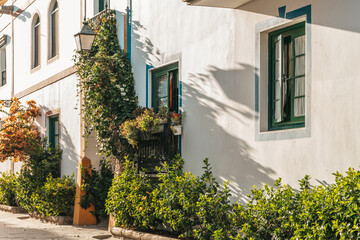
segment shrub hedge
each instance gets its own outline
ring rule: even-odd
[[[105,211],[105,203],[109,189],[111,186],[114,175],[111,169],[110,163],[105,160],[101,160],[100,165],[100,171],[95,171],[97,169],[91,168],[91,175],[89,171],[83,171],[83,182],[81,188],[87,193],[81,197],[80,204],[82,208],[87,209],[92,202],[96,210],[91,213],[96,217],[98,222],[100,222],[101,218],[105,218],[108,216]]]
[[[50,216],[71,215],[75,199],[75,183],[73,179],[73,176],[60,178],[59,166],[62,154],[61,149],[47,148],[44,141],[44,145],[35,152],[30,155],[29,159],[25,161],[17,180],[16,195],[19,205],[25,208],[29,212],[35,212],[43,216]]]
[[[17,206],[16,195],[16,184],[17,176],[13,174],[7,173],[6,172],[0,174],[0,204],[4,205],[13,206]]]
[[[281,179],[277,180],[275,186],[271,187],[267,185],[263,189],[253,188],[247,204],[243,205],[238,203],[230,204],[229,198],[230,194],[226,183],[221,188],[213,176],[207,160],[205,160],[204,173],[200,178],[181,170],[183,162],[178,156],[175,164],[170,166],[166,164],[159,170],[158,181],[154,181],[148,177],[136,171],[130,162],[126,162],[124,172],[115,178],[109,192],[106,207],[107,212],[115,216],[117,226],[142,230],[152,231],[158,229],[160,225],[167,226],[168,230],[182,238],[191,239],[360,239],[360,172],[350,168],[345,175],[335,173],[335,183],[327,186],[310,187],[310,177],[306,176],[300,180],[300,190],[294,190],[288,185],[281,185]]]

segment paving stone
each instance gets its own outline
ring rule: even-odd
[[[102,238],[105,239],[113,240],[117,238],[109,237],[112,235],[107,231],[107,227],[105,224],[101,224],[92,226],[83,226],[79,227],[77,226],[61,225],[61,226],[48,223],[43,223],[38,220],[30,218],[25,218],[29,215],[25,214],[14,214],[2,211],[0,211],[0,240],[15,239],[22,240],[20,239],[45,240],[63,240],[86,239],[99,239],[99,236],[105,236],[108,238]]]

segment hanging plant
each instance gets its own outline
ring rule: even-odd
[[[78,52],[74,59],[77,70],[77,74],[80,79],[79,84],[79,93],[83,96],[82,109],[85,125],[85,132],[88,137],[93,131],[97,138],[99,153],[108,156],[113,156],[120,160],[132,150],[126,139],[121,137],[119,127],[126,120],[133,117],[132,113],[137,105],[137,99],[134,88],[134,80],[130,62],[125,52],[119,47],[116,29],[116,16],[114,11],[108,11],[89,24],[94,28],[97,33],[92,50],[88,52]]]

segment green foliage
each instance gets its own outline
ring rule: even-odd
[[[204,173],[201,177],[201,183],[206,187],[202,190],[202,194],[197,202],[197,210],[196,214],[199,219],[201,224],[199,229],[195,229],[194,234],[196,239],[229,239],[233,229],[231,224],[232,218],[231,214],[230,193],[228,186],[228,182],[225,182],[223,191],[221,190],[220,185],[213,176],[212,169],[209,163],[207,158],[204,161],[205,166],[203,167]]]
[[[154,211],[151,205],[151,192],[153,188],[150,179],[143,174],[138,174],[130,161],[126,160],[124,164],[124,170],[121,175],[115,177],[111,186],[106,203],[106,212],[115,216],[116,224],[118,226],[129,228],[146,229],[155,229],[158,224]]]
[[[293,226],[299,212],[298,211],[299,202],[295,192],[288,185],[281,186],[280,178],[276,183],[276,188],[265,185],[265,189],[258,189],[254,187],[250,196],[249,195],[250,200],[245,208],[235,204],[234,209],[234,219],[238,220],[234,223],[240,226],[240,232],[246,237],[243,239],[289,239],[293,234]]]
[[[140,139],[140,135],[146,133],[150,133],[151,131],[158,130],[160,124],[162,120],[161,115],[154,113],[153,109],[143,108],[138,108],[134,111],[135,119],[129,119],[124,122],[120,127],[121,131],[121,135],[135,148],[138,144]]]
[[[59,177],[60,175],[60,170],[59,168],[62,155],[62,151],[60,149],[48,148],[46,145],[46,141],[44,140],[41,147],[38,147],[37,150],[31,153],[29,158],[25,161],[18,178],[18,183],[17,187],[16,192],[17,199],[20,205],[30,212],[35,210],[35,206],[31,200],[31,195],[39,189],[42,188],[48,176]]]
[[[30,200],[36,212],[43,216],[68,216],[72,215],[72,209],[74,205],[75,197],[75,192],[76,190],[74,181],[73,176],[65,176],[61,178],[54,178],[50,175],[47,179],[43,186],[31,194]]]
[[[108,196],[107,205],[107,212],[116,215],[117,226],[147,230],[153,230],[164,224],[175,234],[181,237],[189,239],[239,239],[294,239],[360,239],[359,223],[360,219],[360,172],[350,168],[344,177],[340,172],[335,174],[335,183],[327,186],[310,187],[310,177],[306,176],[300,180],[300,191],[293,190],[290,186],[281,184],[281,179],[277,180],[274,187],[265,185],[264,189],[253,188],[247,204],[243,205],[238,203],[230,204],[229,199],[230,195],[227,182],[222,189],[213,176],[208,160],[204,161],[204,174],[199,177],[182,171],[183,160],[178,156],[173,166],[165,164],[159,171],[157,184],[152,184],[149,178],[137,172],[128,161],[125,172],[115,179]]]
[[[158,181],[154,182],[144,175],[137,172],[130,162],[126,162],[124,172],[119,176],[115,178],[109,192],[106,204],[107,212],[116,216],[116,225],[128,228],[135,228],[143,230],[156,230],[161,225],[167,226],[173,234],[183,238],[202,239],[229,239],[231,233],[231,206],[229,202],[229,191],[227,185],[224,186],[224,190],[220,190],[218,184],[212,174],[210,166],[207,159],[205,161],[205,172],[202,177],[197,177],[190,173],[182,171],[183,161],[179,155],[174,160],[174,165],[164,164],[162,168],[158,168]]]
[[[183,161],[179,156],[177,156],[172,167],[165,163],[161,169],[158,168],[159,173],[158,175],[160,183],[158,187],[153,190],[152,194],[152,206],[156,212],[156,216],[163,222],[168,224],[174,232],[182,237],[189,237],[193,235],[193,228],[201,223],[196,215],[197,211],[197,203],[204,188],[204,184],[201,180],[190,173],[182,171]]]
[[[17,205],[16,196],[16,184],[17,176],[14,174],[6,173],[6,172],[0,174],[0,204],[11,206],[15,206]]]
[[[114,175],[111,170],[110,164],[103,159],[100,163],[100,171],[97,171],[94,169],[91,170],[91,174],[87,171],[82,171],[84,172],[82,188],[86,193],[86,195],[83,195],[81,198],[80,204],[82,208],[86,209],[90,207],[90,203],[94,204],[95,210],[92,214],[97,217],[98,223],[101,217],[105,218],[107,215],[105,211],[105,202],[109,189],[111,186]]]
[[[134,81],[130,62],[125,52],[119,48],[116,29],[116,17],[114,11],[108,11],[103,15],[99,16],[93,27],[97,30],[97,35],[91,52],[78,52],[74,59],[78,75],[81,80],[79,83],[80,93],[83,97],[83,109],[86,133],[88,136],[91,132],[95,132],[98,144],[99,151],[106,156],[112,155],[119,159],[121,159],[132,150],[126,139],[120,137],[120,125],[126,120],[133,117],[132,113],[137,104],[137,99],[134,88]]]
[[[31,153],[29,158],[25,161],[17,180],[16,197],[20,205],[25,208],[29,212],[36,212],[44,216],[54,216],[70,214],[72,213],[70,211],[74,204],[75,196],[75,185],[72,177],[66,177],[60,178],[60,173],[59,169],[62,152],[60,149],[48,148],[46,145],[46,141],[44,139],[43,145]]]
[[[311,188],[309,183],[310,177],[306,176],[300,182],[300,192],[292,190],[288,185],[281,185],[279,180],[274,188],[266,185],[264,190],[254,188],[250,196],[250,201],[246,206],[242,206],[235,204],[233,208],[233,223],[239,234],[234,239],[344,239],[360,239],[359,225],[360,215],[360,172],[353,169],[349,169],[344,176],[338,173],[334,174],[336,176],[335,183],[328,186],[319,186]]]

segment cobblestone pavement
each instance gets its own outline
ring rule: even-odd
[[[7,239],[15,239],[38,240],[38,239],[45,240],[63,240],[86,239],[107,239],[112,240],[117,238],[110,237],[112,236],[107,230],[107,228],[104,224],[100,225],[79,227],[77,226],[60,226],[52,224],[46,223],[42,223],[41,221],[30,218],[28,214],[14,214],[0,211],[0,240]]]

